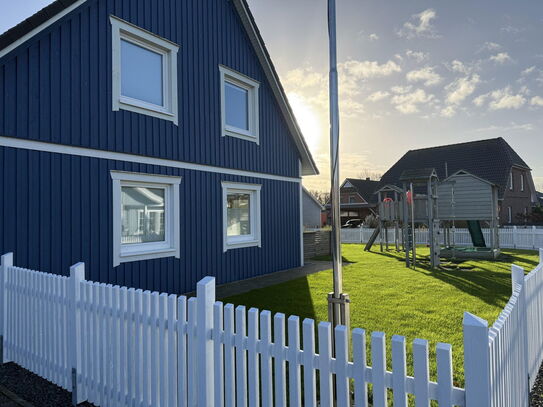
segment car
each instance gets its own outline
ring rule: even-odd
[[[358,228],[362,226],[363,222],[363,220],[361,219],[350,219],[341,227],[344,228]]]

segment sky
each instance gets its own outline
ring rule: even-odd
[[[543,2],[536,0],[513,2],[502,0],[457,1],[389,0],[339,0],[337,7],[339,81],[340,85],[340,178],[382,174],[408,150],[495,137],[504,137],[533,170],[534,180],[539,189],[543,189],[543,11]],[[258,25],[321,174],[303,179],[306,187],[323,191],[329,188],[328,53],[326,0],[248,0]],[[17,3],[7,0],[0,0],[0,32],[4,31],[48,4],[51,0],[29,0]]]

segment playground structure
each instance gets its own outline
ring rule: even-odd
[[[458,171],[441,182],[434,168],[413,169],[402,172],[399,181],[403,187],[389,184],[377,190],[379,205],[379,224],[366,246],[365,250],[370,250],[375,241],[380,237],[380,250],[389,250],[388,237],[388,227],[392,226],[396,230],[394,246],[397,251],[405,251],[406,267],[416,266],[417,259],[416,252],[415,225],[425,225],[428,229],[430,253],[430,268],[436,268],[440,263],[440,258],[449,258],[466,259],[470,258],[487,259],[495,259],[499,254],[498,211],[498,187],[493,184],[465,171]],[[452,230],[460,223],[466,223],[473,242],[473,247],[456,247]],[[491,230],[490,241],[486,243],[481,227],[481,222],[485,222]],[[444,241],[443,248],[440,241]],[[398,233],[401,227],[402,233]]]

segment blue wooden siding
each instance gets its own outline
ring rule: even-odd
[[[2,223],[0,230],[0,253],[15,252],[15,265],[66,275],[70,265],[82,260],[86,263],[88,279],[146,289],[178,293],[194,290],[197,281],[206,275],[216,276],[218,284],[252,277],[298,266],[300,262],[299,219],[299,183],[233,176],[116,161],[0,147],[0,192],[0,212]],[[112,191],[111,170],[118,170],[181,176],[180,195],[181,259],[169,258],[124,263],[113,269],[112,218]],[[223,180],[261,184],[262,247],[242,248],[223,252],[222,211],[222,184]]]
[[[0,134],[15,137],[122,152],[138,154],[288,176],[298,176],[298,154],[257,57],[232,3],[227,0],[90,0],[0,60]],[[179,126],[163,120],[125,111],[113,112],[111,98],[111,38],[110,13],[178,44]],[[260,145],[231,137],[221,137],[219,64],[223,64],[260,81]]]

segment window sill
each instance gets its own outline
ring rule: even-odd
[[[150,116],[174,122],[174,124],[178,124],[177,118],[175,114],[159,106],[157,106],[140,101],[139,100],[125,97],[121,97],[118,102],[118,110],[125,110]]]
[[[225,128],[223,132],[223,137],[227,136],[231,137],[235,137],[244,140],[253,142],[259,145],[259,140],[258,136],[253,134],[242,131],[243,130],[237,131],[232,128]]]
[[[224,252],[230,250],[239,248],[254,247],[256,246],[261,247],[261,241],[259,240],[252,240],[250,241],[249,241],[227,242],[224,247]]]
[[[122,263],[154,259],[169,257],[173,257],[180,258],[179,252],[174,248],[167,248],[165,249],[150,250],[132,251],[125,251],[120,254],[116,265]]]

